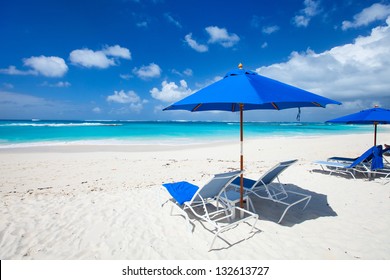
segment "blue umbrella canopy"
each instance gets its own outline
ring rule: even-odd
[[[341,104],[340,102],[329,99],[295,87],[260,75],[255,72],[242,69],[236,69],[227,73],[224,78],[165,108],[164,110],[210,111],[214,110],[235,112],[240,110],[240,105],[244,105],[243,110],[253,110],[260,109],[279,110],[291,108],[310,107],[324,107],[328,104]]]
[[[325,108],[327,104],[341,104],[341,103],[312,93],[284,83],[262,76],[255,72],[242,69],[242,63],[238,68],[227,73],[224,78],[163,109],[164,110],[186,110],[194,112],[201,111],[223,111],[240,112],[240,140],[241,144],[240,169],[243,170],[243,111],[260,109],[271,110],[279,110],[292,108],[311,107],[321,107]],[[243,208],[243,176],[241,173],[240,188],[241,196],[240,205]]]
[[[341,117],[335,119],[329,120],[326,122],[335,123],[358,124],[374,124],[374,145],[376,145],[377,127],[378,124],[390,124],[390,110],[377,107],[367,109],[359,112],[351,114]]]
[[[326,122],[336,123],[359,124],[390,124],[390,110],[377,107],[367,109],[359,112],[351,114],[341,117],[335,119],[329,120]]]

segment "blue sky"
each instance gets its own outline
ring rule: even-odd
[[[301,121],[322,121],[374,106],[390,107],[390,1],[350,0],[250,0],[233,1],[173,0],[53,0],[42,1],[0,0],[0,119],[38,119],[139,120],[237,120],[238,114],[215,112],[190,113],[185,111],[161,112],[163,108],[217,80],[241,62],[245,68],[304,89],[343,102],[341,106],[330,105],[325,109],[302,108]],[[245,120],[272,121],[294,121],[298,110],[290,109],[277,112],[255,111],[246,113]]]

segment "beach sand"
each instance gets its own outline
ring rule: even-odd
[[[239,141],[191,146],[71,146],[0,149],[0,259],[33,259],[78,260],[82,259],[123,260],[204,260],[211,259],[224,260],[244,259],[295,260],[356,260],[390,260],[390,179],[377,178],[373,180],[361,178],[355,180],[344,176],[330,175],[320,172],[320,166],[311,163],[315,160],[324,160],[331,156],[356,157],[372,145],[372,134],[330,136],[246,139],[244,147],[245,161],[245,176],[256,179],[264,172],[280,161],[298,159],[297,163],[286,170],[279,179],[290,188],[312,195],[312,200],[303,212],[300,204],[291,208],[280,225],[276,222],[284,208],[269,201],[253,199],[259,217],[254,234],[249,234],[250,225],[244,223],[225,233],[215,243],[212,251],[208,250],[213,237],[206,224],[196,221],[193,233],[188,232],[184,217],[175,214],[171,216],[171,203],[161,207],[161,200],[169,198],[166,192],[160,191],[161,183],[185,180],[202,186],[213,174],[239,169]],[[390,143],[390,136],[381,135],[381,143]]]

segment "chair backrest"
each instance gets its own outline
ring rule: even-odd
[[[292,160],[281,162],[277,164],[272,168],[265,173],[253,186],[252,188],[256,187],[263,184],[267,185],[271,183],[285,170],[290,166],[296,162],[297,162],[297,159],[293,160]]]
[[[201,188],[199,190],[194,196],[191,202],[199,199],[199,196],[204,199],[209,198],[217,197],[223,190],[228,185],[244,171],[234,171],[232,172],[223,173],[219,174],[215,174],[213,178]]]
[[[376,148],[377,147],[373,146],[366,151],[359,157],[351,163],[348,167],[351,168],[355,167],[365,161],[369,158],[373,156],[374,148]]]

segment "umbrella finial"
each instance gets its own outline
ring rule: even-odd
[[[238,67],[239,69],[243,69],[243,64],[241,63],[239,63]]]

